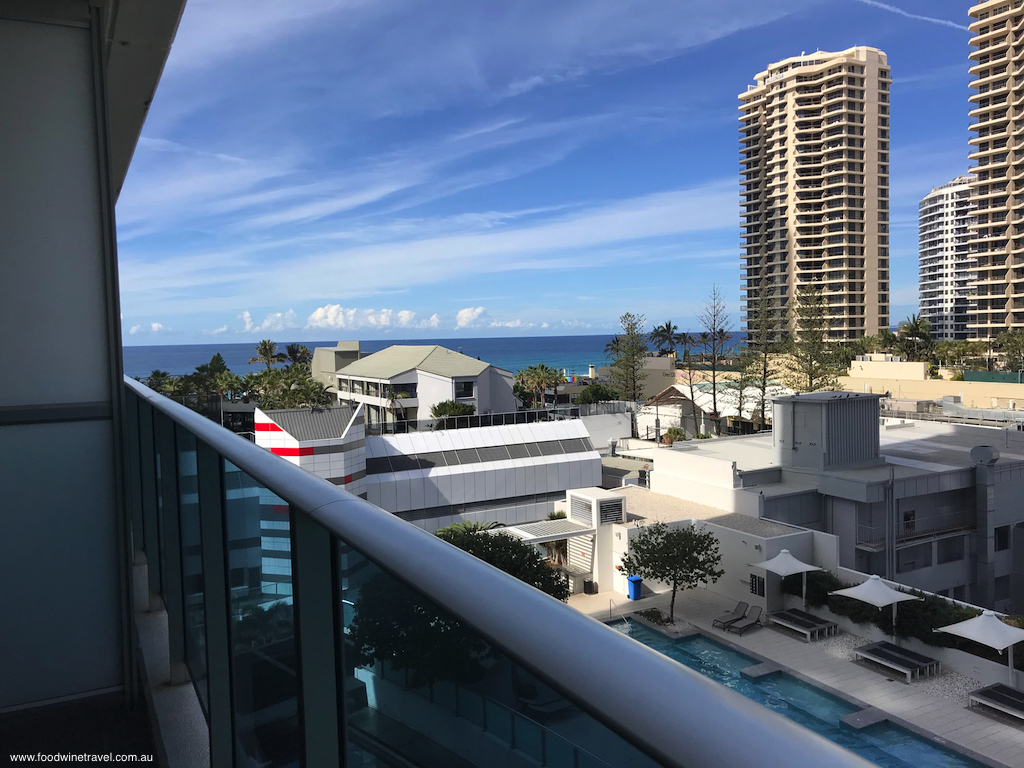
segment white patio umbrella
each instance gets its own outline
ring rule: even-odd
[[[823,570],[816,566],[804,563],[791,555],[788,549],[783,549],[775,557],[760,563],[748,564],[748,567],[759,567],[783,577],[802,573],[802,589],[803,605],[806,609],[806,593],[807,581],[806,574],[810,571]]]
[[[837,595],[852,598],[880,608],[890,605],[893,605],[892,630],[893,639],[898,642],[895,631],[897,608],[899,602],[911,600],[921,600],[921,598],[893,589],[884,583],[878,575],[871,575],[866,581],[856,586],[830,592],[831,595]]]
[[[1024,641],[1024,630],[1007,624],[1000,620],[992,610],[985,610],[981,615],[958,623],[935,629],[934,631],[953,634],[989,646],[1001,652],[1008,648],[1009,680],[1011,687],[1014,683],[1013,644]]]

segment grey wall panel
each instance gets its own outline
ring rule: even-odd
[[[21,364],[0,367],[0,405],[110,401],[110,375],[99,183],[89,30],[62,26],[0,20],[0,103],[4,112],[0,127],[0,327],[7,329],[7,349]]]
[[[0,708],[121,685],[116,501],[110,456],[113,449],[110,422],[90,422],[0,427],[0,488],[4,489],[0,511],[0,615],[6,627],[0,635]]]

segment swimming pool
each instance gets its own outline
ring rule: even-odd
[[[857,731],[840,723],[840,718],[859,708],[782,672],[754,681],[742,677],[739,670],[755,665],[758,661],[701,635],[674,640],[635,622],[629,622],[629,634],[636,640],[802,725],[870,761],[887,768],[982,768],[982,764],[936,745],[898,726],[883,722]],[[620,621],[610,626],[622,632],[626,632],[626,622]]]

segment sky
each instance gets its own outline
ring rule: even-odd
[[[917,311],[917,203],[929,190],[968,170],[968,2],[949,0],[558,0],[302,0],[189,0],[116,207],[124,344],[131,345],[243,342],[270,337],[291,340],[610,334],[626,311],[691,330],[712,287],[720,287],[737,326],[740,295],[738,96],[770,62],[806,52],[870,45],[886,51],[894,80],[891,104],[891,322]]]

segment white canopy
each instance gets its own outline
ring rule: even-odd
[[[992,610],[985,610],[981,615],[958,623],[935,629],[934,631],[953,634],[985,645],[1001,651],[1018,642],[1024,642],[1024,630],[1007,624],[1000,620]]]
[[[891,588],[884,583],[878,575],[871,575],[868,580],[856,586],[831,592],[830,594],[852,598],[872,605],[879,608],[903,601],[912,600],[920,600],[920,598]]]
[[[1014,677],[1013,644],[1024,641],[1024,630],[1007,624],[1002,621],[990,610],[985,610],[981,615],[965,621],[935,629],[934,631],[953,634],[988,646],[1000,651],[1009,648],[1008,661],[1009,682],[1012,687],[1015,682]]]
[[[747,564],[751,567],[759,567],[776,574],[784,577],[810,571],[823,570],[817,566],[804,563],[791,555],[788,549],[782,549],[778,555],[764,562],[752,564]]]

